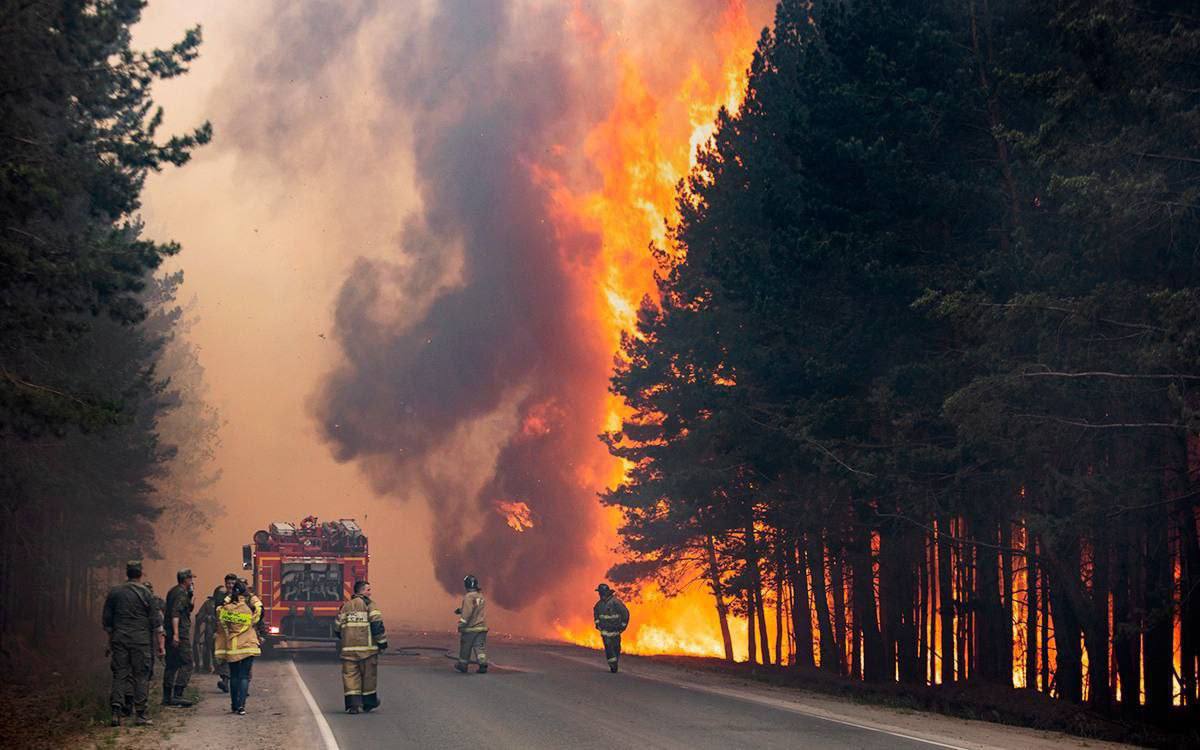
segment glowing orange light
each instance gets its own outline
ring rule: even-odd
[[[534,527],[533,515],[531,510],[525,502],[500,500],[495,503],[497,512],[504,517],[508,526],[519,533]]]

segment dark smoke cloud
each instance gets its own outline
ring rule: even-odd
[[[598,516],[595,489],[582,486],[577,460],[596,460],[607,355],[593,334],[587,314],[594,293],[578,274],[594,260],[595,237],[562,237],[550,220],[550,191],[535,178],[531,166],[552,163],[550,144],[582,142],[573,55],[561,47],[566,7],[515,15],[507,2],[445,2],[415,30],[391,46],[382,67],[385,93],[409,119],[422,210],[402,230],[394,259],[358,260],[338,296],[335,335],[345,354],[344,364],[330,375],[314,409],[339,461],[360,461],[379,491],[401,497],[423,493],[435,510],[434,549],[436,574],[447,591],[459,591],[464,573],[479,574],[500,605],[514,609],[529,606],[586,563]],[[458,448],[453,436],[502,409],[512,403],[516,414],[498,432],[491,450],[445,456]],[[535,527],[520,534],[509,528],[495,505],[498,500],[525,501],[533,511]],[[473,495],[457,477],[428,470],[428,462],[448,459],[482,475]]]

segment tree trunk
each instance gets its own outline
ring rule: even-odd
[[[1068,586],[1079,586],[1080,555],[1078,541],[1072,537],[1057,540],[1057,562],[1049,577],[1049,592],[1054,615],[1056,654],[1056,666],[1055,683],[1059,697],[1076,702],[1082,701],[1082,674],[1081,617]]]
[[[813,587],[813,602],[816,610],[819,634],[820,668],[839,675],[844,674],[842,667],[837,641],[834,635],[829,608],[829,593],[826,582],[824,549],[820,532],[815,530],[807,534],[808,548],[807,560]]]
[[[1107,714],[1111,710],[1112,704],[1108,650],[1110,639],[1108,614],[1110,565],[1109,561],[1110,551],[1107,531],[1100,529],[1093,543],[1093,566],[1092,574],[1091,611],[1085,630],[1085,641],[1089,659],[1088,682],[1088,703],[1095,709]]]
[[[1170,710],[1172,696],[1173,658],[1172,583],[1171,557],[1169,539],[1169,518],[1165,505],[1150,509],[1147,519],[1147,543],[1144,573],[1144,609],[1146,618],[1143,657],[1146,710],[1155,719],[1164,719]]]
[[[980,520],[972,524],[972,532],[975,550],[976,565],[975,588],[973,593],[976,630],[976,672],[972,678],[991,684],[1011,684],[1011,670],[1005,676],[1003,666],[1003,650],[1011,648],[1011,641],[1002,642],[1002,620],[1006,619],[1000,599],[999,560],[995,546],[998,539],[998,525],[992,520]]]
[[[862,636],[862,675],[864,680],[875,682],[887,680],[890,676],[884,661],[884,648],[877,615],[877,602],[875,592],[870,529],[865,525],[866,505],[860,503],[858,508],[859,524],[852,536],[854,546],[850,558],[853,580],[852,585],[853,613],[855,629]]]
[[[848,671],[847,667],[847,644],[846,639],[852,638],[852,634],[848,632],[846,617],[845,586],[846,582],[842,560],[842,550],[840,546],[834,546],[832,538],[828,546],[829,552],[829,565],[834,606],[833,621],[839,666],[839,674],[848,675],[856,674],[857,665],[852,664]]]
[[[748,588],[745,594],[745,603],[747,614],[747,634],[748,662],[751,664],[758,664],[758,659],[755,622],[756,611],[753,594]]]
[[[802,667],[812,668],[814,664],[812,623],[812,613],[810,607],[808,579],[805,570],[804,550],[801,536],[797,535],[793,547],[787,556],[787,572],[792,593],[791,604],[791,614],[795,645],[795,657],[793,664]]]
[[[949,684],[955,681],[955,655],[956,651],[955,634],[954,602],[952,580],[954,569],[950,538],[950,524],[948,518],[942,517],[938,522],[937,561],[940,628],[941,639],[940,648],[940,671],[942,684]]]
[[[1036,542],[1026,527],[1026,558],[1027,606],[1025,681],[1027,689],[1036,690],[1038,684],[1039,626],[1039,601],[1038,568],[1036,554]]]
[[[732,663],[734,659],[732,640],[728,620],[728,613],[723,590],[713,536],[710,534],[705,536],[710,588],[713,593],[716,605],[726,661]]]

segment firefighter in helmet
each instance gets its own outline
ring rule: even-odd
[[[213,596],[214,616],[218,613],[220,608],[232,594],[234,586],[238,581],[238,575],[229,572],[224,578],[222,587],[215,588]],[[217,688],[223,692],[229,692],[229,664],[221,659],[216,659],[214,655],[215,671],[218,677]],[[218,630],[214,629],[214,638]]]
[[[357,714],[361,711],[370,712],[380,705],[377,689],[377,678],[379,653],[387,648],[387,638],[381,613],[371,600],[371,585],[367,580],[355,581],[353,596],[342,607],[334,623],[334,630],[339,638],[339,654],[342,665],[343,686],[345,709],[348,714]]]
[[[486,618],[486,602],[480,590],[477,578],[468,574],[464,579],[465,593],[462,606],[454,612],[459,615],[457,628],[460,634],[459,658],[454,667],[458,672],[467,673],[473,655],[478,667],[478,672],[482,674],[488,672],[488,662],[486,652],[486,640],[488,629]]]
[[[113,679],[111,694],[112,724],[119,727],[127,690],[132,693],[137,725],[152,724],[147,716],[149,679],[149,668],[154,648],[161,655],[164,649],[162,615],[154,606],[152,594],[142,583],[142,564],[140,559],[126,563],[127,581],[109,591],[104,604],[102,622],[109,639],[108,651],[110,656]]]
[[[630,614],[627,608],[615,595],[614,591],[605,583],[600,583],[596,590],[599,595],[599,599],[594,606],[594,623],[601,636],[604,646],[606,658],[611,672],[617,673],[621,646],[621,635],[628,625]]]

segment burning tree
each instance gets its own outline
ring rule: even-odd
[[[1200,475],[1194,385],[1200,376],[1195,338],[1200,222],[1196,209],[1196,92],[1168,62],[1200,44],[1200,20],[1159,4],[978,4],[785,2],[757,51],[742,109],[721,114],[712,140],[679,194],[679,219],[663,251],[659,298],[642,306],[636,331],[625,336],[613,388],[633,412],[605,441],[631,467],[624,482],[604,497],[627,513],[622,533],[635,564],[615,571],[645,578],[682,568],[702,572],[717,595],[718,618],[724,623],[730,585],[745,594],[750,659],[808,665],[868,680],[941,683],[966,680],[1039,689],[1063,698],[1155,712],[1198,703],[1195,574],[1200,565],[1195,484]],[[765,601],[791,621],[769,654]]]

